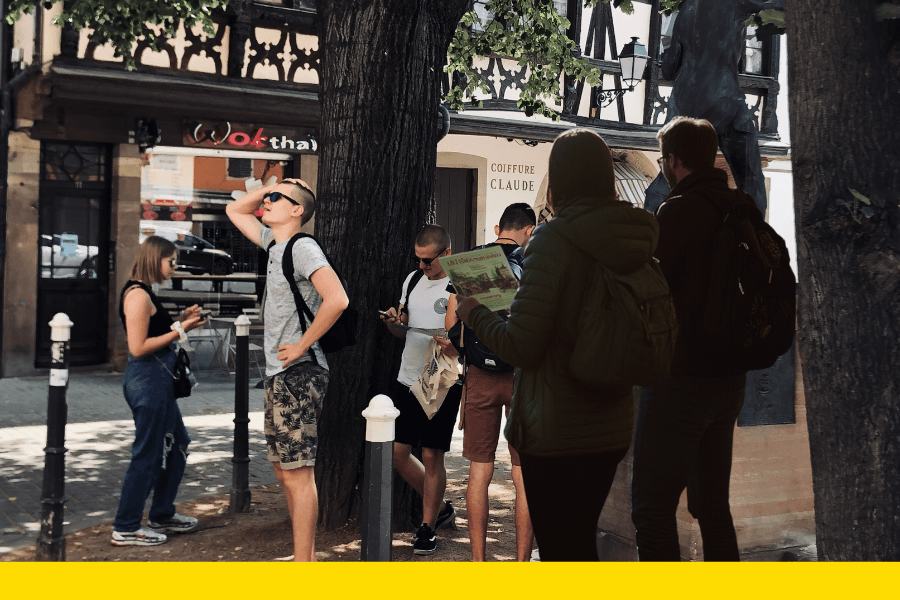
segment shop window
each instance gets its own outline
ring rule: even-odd
[[[139,230],[135,232],[135,242],[140,243],[150,235],[160,236],[173,242],[178,249],[178,268],[171,281],[162,286],[159,293],[160,298],[181,308],[197,303],[210,308],[216,315],[229,317],[240,314],[241,310],[255,307],[263,280],[257,277],[260,260],[260,249],[232,225],[225,212],[225,207],[248,192],[282,179],[294,172],[289,161],[267,159],[264,152],[257,158],[239,158],[224,156],[190,156],[180,152],[168,155],[155,152],[141,171],[141,217]]]
[[[229,178],[236,179],[246,179],[252,176],[253,172],[252,160],[245,158],[227,158],[227,173]]]

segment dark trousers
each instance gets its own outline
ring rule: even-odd
[[[113,525],[114,531],[131,532],[140,528],[145,503],[152,491],[153,497],[149,513],[149,520],[159,522],[175,514],[175,500],[185,469],[187,456],[181,448],[190,442],[174,393],[172,377],[169,373],[174,367],[176,356],[171,349],[137,359],[129,355],[124,378],[123,388],[126,401],[131,409],[135,425],[135,440],[132,446],[132,457],[124,478],[118,509]]]
[[[542,562],[547,561],[597,561],[597,526],[600,514],[611,487],[618,465],[627,453],[625,449],[604,453],[572,456],[546,457],[520,454],[523,480],[530,515]]]
[[[660,384],[642,390],[635,435],[632,488],[632,514],[640,561],[679,561],[680,555],[676,519],[676,511],[682,491],[687,487],[689,512],[698,519],[703,543],[704,559],[708,561],[739,561],[738,547],[729,502],[729,488],[735,422],[743,404],[746,374],[721,378],[674,377]]]

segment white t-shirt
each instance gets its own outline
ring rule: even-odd
[[[430,329],[443,329],[445,324],[444,317],[446,313],[450,294],[447,290],[450,277],[446,277],[436,280],[430,280],[423,275],[410,293],[406,306],[409,316],[408,324],[411,328]],[[410,387],[418,378],[425,367],[427,347],[432,336],[408,330],[397,381]],[[404,280],[398,303],[402,303],[406,295],[406,290],[415,271]]]

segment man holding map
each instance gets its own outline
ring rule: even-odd
[[[422,373],[432,336],[430,330],[443,330],[450,293],[448,289],[449,280],[438,259],[451,255],[451,239],[446,230],[439,225],[427,225],[416,236],[413,256],[419,268],[408,275],[403,285],[398,309],[390,308],[382,317],[392,334],[406,339],[396,385],[390,395],[400,413],[395,423],[394,468],[423,498],[423,522],[417,531],[413,550],[416,555],[428,555],[435,552],[437,545],[435,530],[443,525],[454,526],[456,512],[450,503],[443,500],[447,477],[443,456],[449,450],[462,392],[462,385],[452,385],[436,413],[429,419],[420,403],[410,389]],[[445,336],[435,337],[443,353],[454,357],[457,353]],[[411,454],[412,447],[420,442],[422,447],[422,462]]]
[[[514,368],[499,359],[476,339],[471,329],[463,328],[460,351],[467,356],[464,398],[462,402],[461,426],[464,432],[463,455],[470,463],[466,502],[472,557],[473,561],[485,561],[489,503],[488,489],[493,476],[495,455],[500,433],[502,410],[509,414],[513,392]],[[500,247],[515,278],[508,277],[501,268],[493,267],[494,286],[501,294],[508,290],[514,297],[524,255],[523,249],[536,225],[536,214],[528,204],[517,203],[507,207],[495,229],[497,241],[478,248]],[[519,456],[510,445],[511,474],[516,491],[515,514],[517,561],[530,561],[534,536],[523,486]],[[452,295],[444,322],[448,330],[456,323],[456,296]],[[458,278],[452,272],[454,283]]]

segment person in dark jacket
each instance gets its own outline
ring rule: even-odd
[[[521,283],[506,322],[472,298],[458,297],[457,315],[503,360],[517,367],[512,408],[507,429],[507,440],[520,454],[525,492],[542,561],[597,561],[596,531],[598,519],[619,464],[630,445],[633,422],[633,400],[631,387],[604,393],[582,387],[570,374],[568,366],[577,335],[577,320],[584,304],[597,299],[585,297],[590,272],[596,260],[616,272],[631,273],[652,258],[657,242],[657,222],[652,215],[616,198],[614,170],[609,148],[595,132],[579,128],[561,134],[554,143],[549,160],[548,202],[553,208],[556,218],[536,229],[526,251]]]
[[[739,560],[738,546],[729,504],[729,492],[734,426],[744,400],[746,373],[721,364],[722,357],[699,341],[697,334],[711,281],[712,250],[721,219],[713,204],[717,198],[733,196],[725,171],[713,167],[718,149],[716,131],[707,120],[678,117],[659,130],[662,172],[673,189],[658,211],[660,235],[656,256],[669,285],[679,322],[679,333],[673,357],[671,377],[662,383],[642,389],[635,439],[632,487],[632,514],[640,560],[675,561],[681,560],[675,513],[683,490],[688,489],[688,509],[699,522],[705,560]]]

